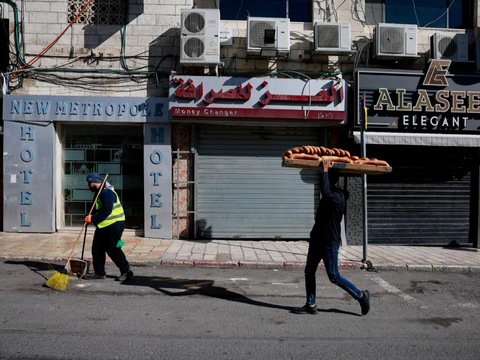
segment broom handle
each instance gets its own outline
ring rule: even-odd
[[[70,254],[70,256],[69,256],[65,267],[67,267],[72,257],[77,244],[87,224],[85,221],[84,223]],[[93,203],[88,215],[91,215],[95,206],[101,191],[102,191],[108,177],[108,175],[107,173],[101,185]]]

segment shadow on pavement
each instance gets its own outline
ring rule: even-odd
[[[243,295],[229,290],[223,287],[215,286],[214,281],[210,280],[184,279],[161,277],[155,277],[135,276],[129,280],[121,283],[122,285],[133,286],[147,286],[164,294],[170,296],[177,296],[200,295],[231,301],[235,301],[252,305],[285,310],[292,310],[292,307],[279,305],[253,300]]]
[[[158,277],[136,276],[136,275],[127,281],[121,283],[122,285],[131,286],[147,286],[168,296],[178,296],[201,295],[219,299],[243,303],[251,305],[290,311],[295,308],[290,306],[285,306],[254,300],[240,294],[219,286],[215,286],[214,281],[210,280],[186,279],[163,277]],[[321,312],[326,312],[341,313],[351,315],[360,316],[357,314],[336,309],[317,309]]]
[[[60,265],[47,263],[36,261],[23,260],[19,261],[8,260],[3,262],[6,264],[13,265],[23,265],[32,271],[46,279],[47,281],[48,277],[48,273],[43,273],[50,271],[60,271],[64,269],[64,265]]]
[[[317,310],[320,312],[329,313],[336,313],[349,315],[361,317],[361,315],[356,313],[341,310],[332,308],[328,309],[322,309],[317,306]]]

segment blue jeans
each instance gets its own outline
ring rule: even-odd
[[[305,269],[305,282],[306,288],[307,304],[311,305],[315,304],[316,288],[316,278],[315,276],[318,265],[322,259],[324,263],[327,274],[330,281],[344,290],[348,293],[355,299],[359,299],[362,293],[353,284],[343,277],[340,274],[338,270],[338,258],[339,246],[326,246],[313,242],[316,241],[311,239],[307,256],[307,261]]]

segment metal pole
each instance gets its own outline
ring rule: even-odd
[[[367,263],[368,259],[368,228],[367,197],[367,175],[362,173],[363,197],[363,257],[362,261]],[[363,119],[361,126],[361,157],[366,157],[366,150],[365,131],[367,127],[367,117],[366,98],[366,94],[364,91],[363,98],[363,108],[364,116],[360,117]]]
[[[362,173],[363,196],[363,260],[361,261],[366,262],[368,259],[368,229],[367,198],[367,175]],[[361,157],[366,157],[365,144],[365,136],[363,128],[361,131],[361,142],[362,144]]]
[[[176,127],[177,132],[176,135],[176,161],[177,159],[176,166],[176,170],[177,168],[176,175],[176,220],[177,236],[177,240],[181,239],[179,234],[180,228],[180,203],[179,199],[181,194],[180,193],[180,153],[180,125],[177,124]]]

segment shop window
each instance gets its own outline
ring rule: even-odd
[[[125,228],[143,228],[144,201],[143,184],[143,136],[141,126],[134,126],[66,125],[62,140],[63,156],[63,190],[65,206],[65,227],[82,226],[84,217],[90,209],[92,204],[93,194],[89,189],[85,180],[88,173],[97,172],[103,175],[108,174],[108,182],[113,185],[122,203],[126,215]]]
[[[401,0],[365,0],[365,4],[366,20],[368,24],[375,25],[379,23],[414,24],[419,27],[438,28],[464,29],[472,27],[473,15],[473,11],[472,0],[413,0],[409,1]]]
[[[241,1],[219,0],[220,15],[222,20],[246,20],[248,15],[254,17],[288,18],[293,22],[311,22],[311,0],[245,0]]]

